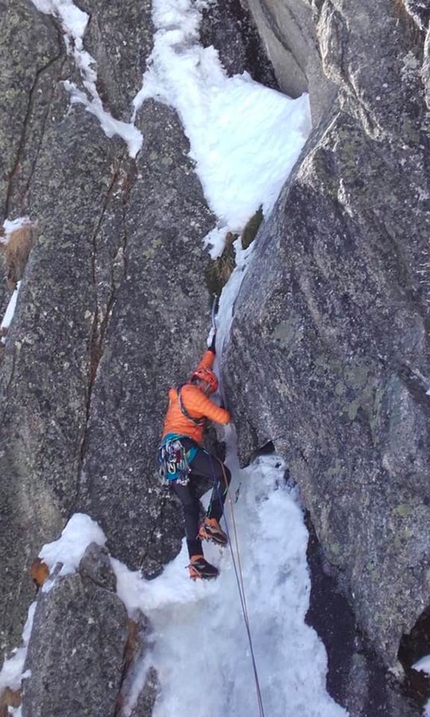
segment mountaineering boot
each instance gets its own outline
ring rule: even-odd
[[[221,546],[226,546],[228,542],[227,536],[221,528],[217,520],[213,518],[206,517],[199,530],[199,535],[200,539],[209,540]]]
[[[212,579],[217,577],[219,573],[218,569],[206,561],[206,560],[202,555],[191,556],[191,561],[188,567],[189,571],[190,578],[194,580],[197,579]]]

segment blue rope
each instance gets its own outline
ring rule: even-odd
[[[226,526],[226,531],[230,548],[235,575],[239,593],[243,616],[249,644],[258,701],[260,717],[264,717],[264,710],[257,668],[252,638],[246,601],[242,570],[241,570],[239,549],[236,531],[235,532],[235,541],[238,560],[237,564],[232,545],[228,522],[224,513],[219,481],[215,478],[215,472],[213,466],[213,458],[211,454],[210,456],[215,491],[216,491]],[[234,529],[235,525],[232,500],[228,493],[229,487],[222,462],[220,460],[225,482],[226,490],[230,503]]]

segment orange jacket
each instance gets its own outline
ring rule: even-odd
[[[224,424],[230,422],[230,414],[227,410],[220,407],[210,400],[197,385],[187,383],[180,390],[182,403],[188,414],[197,420],[204,417],[217,423]],[[188,436],[198,444],[202,443],[204,427],[195,424],[184,415],[179,404],[177,388],[171,388],[169,392],[169,404],[165,418],[162,437],[169,433]],[[203,356],[196,369],[205,368],[212,368],[215,356],[212,351],[207,350]]]

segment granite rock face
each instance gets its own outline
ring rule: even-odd
[[[92,391],[77,507],[99,521],[109,537],[109,546],[113,554],[135,569],[140,568],[148,576],[158,571],[179,548],[182,533],[176,505],[166,492],[162,497],[154,472],[156,450],[167,400],[166,387],[184,380],[198,358],[196,347],[203,351],[202,338],[207,330],[209,299],[204,282],[204,270],[209,260],[200,240],[215,224],[205,204],[201,188],[187,155],[188,145],[175,113],[168,108],[150,101],[142,109],[140,122],[145,129],[146,143],[137,160],[136,176],[128,198],[125,219],[127,246],[124,254],[125,272],[105,337],[103,350]],[[164,523],[170,525],[170,537],[167,543],[160,526]],[[171,530],[172,525],[177,525],[177,532]]]
[[[1,455],[3,531],[1,553],[7,563],[6,574],[19,590],[29,590],[30,586],[20,577],[25,563],[33,558],[43,543],[56,537],[73,510],[77,486],[95,356],[94,339],[99,306],[94,270],[98,231],[112,187],[114,154],[124,150],[106,139],[92,118],[81,108],[68,117],[68,102],[59,97],[55,112],[60,117],[58,126],[47,128],[31,182],[31,215],[38,218],[38,236],[20,292],[16,318],[9,332],[2,365],[2,451]],[[12,611],[21,603],[7,581],[1,585],[9,596]],[[94,143],[84,143],[79,140],[81,133],[94,130]],[[3,614],[4,622],[10,624],[7,608]]]
[[[85,94],[85,82],[63,40],[64,29],[59,18],[39,12],[29,0],[1,2],[0,197],[3,219],[29,215],[35,225],[36,237],[20,291],[17,309],[1,358],[0,381],[1,403],[0,465],[1,516],[0,551],[3,563],[1,637],[2,653],[18,643],[27,608],[35,592],[27,570],[43,544],[55,540],[71,515],[78,510],[88,512],[105,530],[111,554],[152,577],[178,552],[183,532],[177,502],[161,488],[156,473],[156,450],[167,400],[167,388],[185,379],[203,352],[210,321],[210,298],[204,278],[210,258],[201,241],[215,224],[188,153],[190,148],[176,113],[166,106],[147,100],[137,115],[136,126],[145,135],[142,147],[135,160],[120,137],[106,137],[87,94],[87,105],[70,102],[71,84]],[[152,46],[151,3],[100,3],[88,0],[78,7],[89,16],[83,44],[97,62],[99,97],[105,109],[118,119],[128,122]],[[234,72],[250,54],[243,40],[228,52]]]
[[[275,89],[279,89],[273,66],[268,57],[264,43],[264,38],[260,35],[252,14],[246,5],[239,0],[230,0],[223,3],[210,3],[202,10],[202,20],[200,28],[200,40],[203,47],[212,46],[216,48],[223,67],[229,76],[248,72],[255,81]]]
[[[38,126],[39,132],[35,144],[36,148],[43,130],[52,93],[52,73],[58,72],[59,66],[64,59],[64,53],[60,46],[58,29],[35,9],[32,3],[21,0],[14,1],[2,0],[0,7],[0,27],[2,40],[0,44],[0,64],[3,69],[0,75],[0,144],[1,148],[0,163],[0,216],[7,216],[11,199],[12,180],[23,173],[23,162],[26,166],[30,157],[24,149],[26,145],[24,141],[30,130],[32,117],[36,115],[39,119]]]
[[[139,3],[130,2],[126,4],[118,0],[107,3],[102,0],[85,0],[78,5],[90,16],[85,38],[85,47],[96,62],[97,72],[97,87],[99,95],[113,117],[126,121],[130,120],[132,112],[132,102],[142,85],[142,70],[152,50],[154,29],[151,14],[151,3],[146,1]]]
[[[7,217],[12,208],[12,181],[16,182],[18,178],[24,178],[20,192],[21,196],[25,196],[29,169],[34,161],[52,94],[52,77],[58,73],[64,59],[59,43],[58,30],[52,23],[46,22],[31,3],[18,1],[13,3],[8,0],[3,0],[0,4],[0,31],[2,40],[0,46],[0,94],[0,217]],[[6,309],[10,293],[3,279],[3,258],[0,251],[0,302],[2,310]],[[34,133],[34,151],[30,152],[24,151],[25,144],[24,139],[30,132]],[[38,50],[33,52],[27,48],[36,46]],[[37,125],[31,121],[36,115],[38,119]]]
[[[428,5],[420,0],[275,0],[249,0],[249,6],[273,63],[279,86],[293,96],[310,91],[314,129],[300,162],[256,240],[254,254],[237,301],[231,339],[224,358],[224,380],[237,428],[242,463],[269,442],[287,458],[326,558],[336,567],[360,628],[386,666],[394,665],[400,641],[429,605],[430,569],[428,538],[430,525],[429,460],[429,170],[430,43]],[[0,554],[2,558],[0,652],[18,644],[27,608],[35,594],[27,569],[43,544],[55,539],[74,511],[83,511],[99,522],[106,534],[110,553],[149,578],[157,574],[179,549],[182,532],[178,504],[158,485],[155,454],[169,387],[185,379],[203,350],[211,308],[205,278],[209,258],[200,241],[215,224],[188,154],[189,147],[178,117],[168,106],[147,99],[135,120],[145,139],[137,156],[131,157],[123,140],[105,135],[97,118],[81,104],[71,104],[65,80],[85,92],[83,79],[66,49],[60,20],[38,12],[30,0],[0,0],[0,203],[2,219],[30,215],[37,234],[21,288],[17,309],[0,361]],[[75,575],[58,578],[49,593],[40,592],[26,666],[33,671],[24,686],[23,715],[56,714],[63,687],[70,715],[115,715],[122,686],[127,626],[107,554],[92,545]],[[127,123],[153,43],[150,0],[126,3],[85,0],[78,6],[90,16],[83,44],[97,61],[99,97],[112,116]],[[234,1],[205,9],[201,42],[215,43],[228,73],[249,71],[255,79],[276,84],[243,4]],[[354,717],[366,714],[375,680],[373,664],[355,651],[342,699]],[[132,715],[150,716],[157,692],[157,676],[151,669]],[[71,668],[75,681],[83,680],[83,695],[72,692],[57,634],[66,646],[75,641],[78,655]],[[393,715],[416,715],[416,706],[403,703],[396,684],[381,705]],[[89,654],[96,668],[80,676]],[[8,291],[1,289],[0,304],[4,306]]]
[[[25,667],[31,674],[23,683],[22,717],[39,717],[56,714],[65,717],[110,717],[116,714],[117,698],[123,674],[124,656],[128,632],[127,614],[124,605],[111,589],[116,580],[111,568],[106,566],[106,557],[101,549],[94,545],[84,557],[77,573],[57,578],[48,593],[41,592],[38,599]]]
[[[287,94],[295,98],[309,91],[313,126],[316,127],[324,114],[336,97],[336,86],[323,70],[320,46],[317,39],[311,0],[244,0],[249,8],[262,38],[273,66],[280,88]]]
[[[428,257],[429,228],[428,115],[422,71],[424,37],[403,4],[333,2],[313,3],[320,51],[325,72],[338,88],[338,101],[310,139],[299,167],[286,186],[270,219],[263,225],[236,306],[231,338],[223,366],[238,433],[242,461],[248,461],[254,450],[270,442],[286,456],[329,560],[343,571],[358,621],[387,665],[394,665],[402,634],[409,632],[428,604],[430,565],[428,537],[430,526],[429,458],[430,360],[428,345],[430,267]]]
[[[1,363],[1,432],[0,437],[1,511],[0,552],[3,561],[1,637],[2,652],[18,643],[26,611],[34,591],[27,569],[43,544],[56,538],[73,512],[84,509],[104,527],[112,554],[153,575],[178,551],[182,534],[177,504],[163,492],[156,476],[156,451],[169,385],[184,380],[203,350],[209,323],[210,302],[204,279],[209,256],[203,249],[202,238],[215,225],[188,155],[189,146],[173,110],[147,100],[137,121],[146,139],[136,162],[122,139],[106,137],[97,118],[80,103],[71,105],[66,80],[83,92],[83,80],[66,51],[57,19],[37,12],[30,1],[3,2],[6,12],[0,14],[5,91],[10,83],[9,104],[1,99],[1,199],[4,218],[29,215],[36,226],[36,241],[31,253]],[[111,33],[128,33],[127,43],[116,43],[124,68],[136,60],[126,82],[112,71],[105,108],[124,117],[145,68],[145,53],[151,52],[150,2],[118,14],[116,6],[88,7],[91,44],[106,74],[114,63]],[[15,54],[9,52],[15,32],[20,41]],[[113,28],[104,12],[124,23]],[[102,39],[95,30],[106,23],[106,29]]]

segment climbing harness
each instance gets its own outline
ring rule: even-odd
[[[225,472],[224,464],[220,461],[224,478],[225,488],[230,509],[234,535],[234,541],[236,552],[235,557],[227,520],[224,512],[224,516],[226,527],[226,532],[228,539],[237,584],[238,588],[244,621],[249,644],[258,703],[260,717],[265,717],[264,709],[256,662],[252,639],[250,624],[243,578],[243,574],[240,557],[238,537],[232,498],[229,490],[229,486]],[[218,498],[222,504],[221,494],[218,482],[215,479],[215,472],[212,466],[214,481],[217,486]]]
[[[159,473],[165,485],[172,481],[176,481],[182,485],[187,485],[189,481],[189,475],[190,469],[187,458],[187,453],[180,440],[174,437],[170,439],[167,437],[159,447],[158,453]]]

